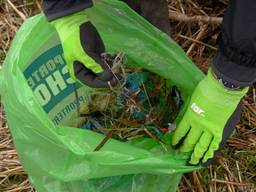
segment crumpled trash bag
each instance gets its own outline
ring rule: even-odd
[[[176,191],[182,174],[201,168],[187,166],[186,162],[189,156],[188,154],[178,154],[170,148],[168,153],[164,153],[160,145],[152,139],[144,138],[128,143],[123,143],[113,139],[108,142],[100,151],[94,152],[93,150],[105,136],[88,130],[76,129],[72,126],[78,121],[71,115],[76,114],[77,105],[86,103],[87,96],[95,90],[77,84],[71,80],[63,57],[63,52],[56,31],[50,25],[42,13],[25,21],[15,38],[0,73],[0,91],[10,129],[22,164],[29,177],[30,181],[39,192],[68,192],[72,191],[79,192],[120,192],[135,192]],[[126,59],[135,67],[142,67],[166,79],[170,85],[175,85],[180,89],[185,102],[177,121],[181,118],[194,88],[203,77],[203,73],[188,59],[182,49],[172,40],[138,15],[125,4],[116,0],[97,0],[93,8],[87,10],[88,17],[100,32],[107,49],[111,53],[122,52],[126,55]],[[74,93],[75,89],[81,96],[78,102],[74,101]],[[171,133],[165,136],[166,143],[170,142]]]

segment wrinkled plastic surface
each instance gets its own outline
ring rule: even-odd
[[[31,60],[31,56],[42,46],[48,43],[55,31],[47,22],[45,16],[41,14],[27,20],[18,32],[5,61],[3,70],[0,74],[1,95],[3,100],[9,126],[22,164],[29,176],[31,182],[39,192],[68,192],[72,191],[79,192],[127,192],[175,191],[180,180],[181,174],[200,168],[186,166],[188,154],[178,154],[170,148],[168,153],[163,152],[162,147],[156,142],[147,138],[127,143],[111,140],[99,152],[93,152],[96,146],[100,143],[104,136],[87,130],[77,129],[70,127],[58,126],[54,124],[35,98],[24,76],[22,69]],[[88,17],[98,29],[109,52],[125,52],[127,60],[135,66],[145,68],[167,79],[169,83],[177,85],[180,89],[187,103],[194,88],[204,76],[187,57],[180,47],[166,35],[155,28],[122,3],[114,0],[95,1],[95,7],[87,10]],[[171,134],[164,139],[169,143]]]

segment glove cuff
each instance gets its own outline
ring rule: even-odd
[[[219,80],[215,78],[214,73],[212,69],[209,69],[208,73],[205,79],[206,83],[207,81],[208,86],[212,88],[212,90],[217,91],[215,92],[220,93],[226,96],[231,97],[235,97],[240,99],[248,92],[249,88],[250,87],[245,87],[241,89],[237,90],[231,90],[226,88]]]
[[[76,30],[84,23],[89,21],[88,17],[85,12],[84,10],[67,16],[62,17],[51,22],[51,23],[56,29],[60,36],[66,36]]]

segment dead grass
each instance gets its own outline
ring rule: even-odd
[[[214,164],[207,169],[199,172],[194,172],[183,177],[178,191],[204,192],[208,191],[213,192],[240,192],[251,192],[256,191],[256,90],[254,86],[250,91],[244,102],[244,107],[242,119],[237,127],[237,132],[228,142],[222,153]],[[226,0],[193,0],[174,0],[169,3],[170,15],[170,19],[173,27],[172,34],[174,38],[201,69],[206,72],[210,65],[216,50],[216,43],[217,37],[220,31],[220,25],[227,2]],[[0,105],[0,191],[6,192],[23,191],[34,191],[30,185],[27,177],[20,164],[11,138],[2,107]],[[25,0],[0,0],[0,63],[1,65],[10,46],[11,41],[21,24],[25,18],[35,14],[41,9],[39,1]]]

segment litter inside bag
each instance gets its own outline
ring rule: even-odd
[[[167,85],[167,81],[161,78],[161,77],[143,69],[129,67],[129,64],[124,65],[123,60],[123,55],[121,54],[114,56],[109,56],[103,60],[111,69],[117,79],[117,85],[108,90],[92,93],[90,98],[87,103],[80,107],[79,114],[83,118],[78,127],[96,132],[108,136],[96,148],[95,150],[100,150],[107,141],[108,139],[113,138],[124,142],[133,140],[142,137],[148,137],[154,139],[162,145],[165,151],[167,150],[163,141],[162,138],[166,133],[173,131],[175,127],[174,122],[183,105],[182,97],[177,87],[173,86],[171,87]]]

